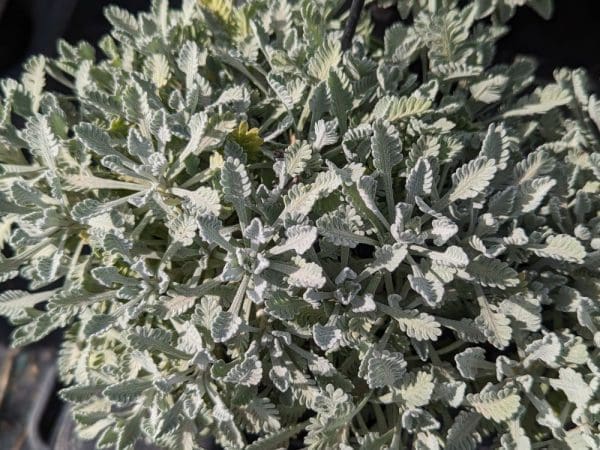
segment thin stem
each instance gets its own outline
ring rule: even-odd
[[[382,433],[383,433],[388,429],[387,422],[386,418],[382,408],[381,405],[380,405],[376,403],[372,403],[373,411],[374,411],[377,423],[378,430]]]
[[[350,250],[349,247],[341,247],[341,255],[340,259],[341,263],[341,267],[344,268],[348,266]]]
[[[242,302],[245,297],[246,291],[250,278],[246,273],[242,279],[234,298],[229,309],[229,312],[237,315],[242,304]]]

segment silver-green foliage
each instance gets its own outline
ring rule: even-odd
[[[67,327],[59,364],[64,398],[72,404],[80,435],[128,450],[141,438],[171,449],[194,449],[203,435],[213,435],[224,448],[279,449],[295,438],[311,449],[447,448],[473,449],[485,438],[503,448],[598,448],[600,310],[600,101],[590,92],[584,70],[556,70],[553,84],[534,85],[534,62],[522,57],[507,65],[493,65],[494,46],[516,6],[525,3],[547,16],[550,1],[428,1],[398,1],[401,16],[413,18],[388,28],[383,44],[370,39],[366,14],[349,51],[340,51],[342,20],[334,19],[337,0],[254,0],[237,9],[228,0],[184,1],[179,11],[159,0],[137,17],[112,6],[106,12],[114,31],[100,43],[104,56],[97,60],[91,45],[60,43],[58,59],[33,58],[20,81],[3,80],[0,110],[0,239],[7,252],[0,256],[1,280],[24,277],[33,293],[12,290],[0,294],[0,312],[15,324],[14,345],[31,343],[60,327]],[[44,90],[47,77],[68,85],[69,95]]]

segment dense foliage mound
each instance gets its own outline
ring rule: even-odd
[[[335,0],[255,0],[235,9],[228,0],[185,1],[179,11],[159,0],[137,18],[113,6],[105,11],[114,31],[99,44],[104,54],[98,61],[91,45],[60,42],[58,59],[31,58],[21,81],[3,80],[0,113],[0,237],[5,247],[0,262],[3,281],[19,276],[29,281],[29,290],[0,293],[0,312],[15,324],[14,345],[30,344],[58,328],[66,328],[58,367],[81,437],[99,438],[98,447],[130,448],[141,438],[171,449],[196,449],[202,436],[211,434],[226,449],[268,449],[302,445],[312,449],[448,448],[473,449],[481,442],[506,448],[599,448],[600,238],[600,100],[590,92],[583,70],[556,70],[554,83],[535,86],[533,61],[519,56],[511,65],[493,65],[495,43],[508,29],[503,25],[522,1],[400,1],[397,6],[404,20],[387,29],[383,43],[371,38],[369,18],[363,13],[350,49],[340,48],[346,17]],[[67,86],[67,94],[45,90],[47,76]],[[549,1],[531,0],[529,5],[548,15]]]

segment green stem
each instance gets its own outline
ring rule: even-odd
[[[348,247],[341,247],[341,255],[340,259],[341,265],[340,263],[342,269],[348,266],[350,250]]]
[[[228,310],[231,314],[238,315],[240,308],[245,297],[247,287],[250,279],[249,275],[245,274],[242,279],[241,283],[239,285],[234,298]]]
[[[380,405],[376,403],[371,403],[377,421],[377,425],[378,429],[382,434],[385,433],[388,428],[387,421],[381,405]]]

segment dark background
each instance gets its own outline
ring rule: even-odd
[[[72,424],[66,414],[58,413],[64,409],[55,393],[58,387],[54,385],[53,363],[61,332],[54,333],[39,343],[22,350],[8,350],[9,325],[0,317],[0,449],[37,450],[49,449],[51,441],[59,448],[77,450],[93,448],[72,440]],[[41,53],[50,56],[55,55],[56,40],[61,37],[72,43],[84,40],[94,43],[109,30],[109,25],[103,16],[102,9],[109,4],[116,4],[133,12],[149,8],[150,0],[0,0],[0,77],[19,77],[22,64],[29,56]],[[496,61],[510,63],[518,53],[535,57],[539,61],[538,78],[545,80],[551,79],[553,70],[558,67],[583,67],[587,69],[593,82],[598,86],[600,77],[600,0],[555,0],[555,12],[551,20],[546,21],[529,8],[520,8],[508,24],[511,30],[499,43]],[[17,279],[0,285],[0,292],[5,289],[26,289],[26,283]],[[384,13],[377,16],[394,20],[394,14]],[[374,31],[381,34],[386,24],[381,23]],[[41,402],[40,413],[35,417],[36,402]],[[181,1],[171,0],[170,5],[177,8]],[[26,427],[30,422],[36,422],[34,427]]]

